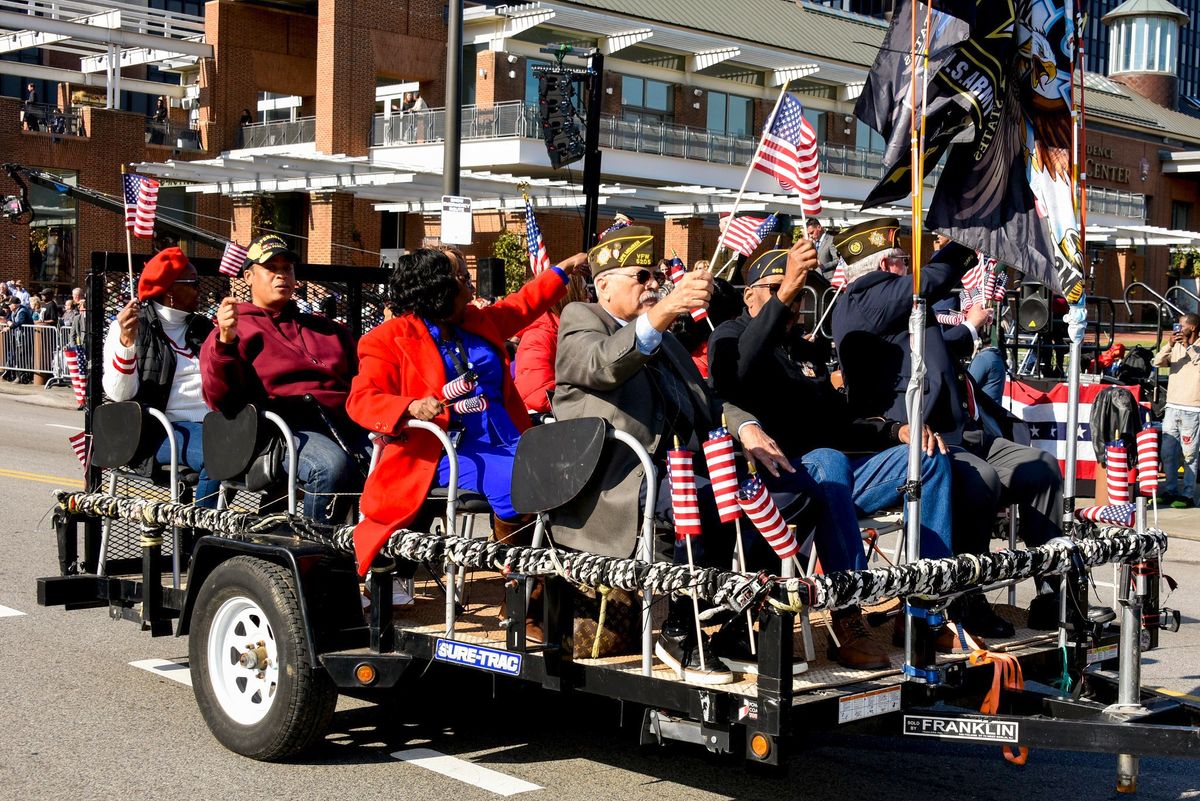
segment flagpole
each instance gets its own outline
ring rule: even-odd
[[[761,150],[765,137],[771,126],[790,84],[790,80],[784,80],[775,104],[771,113],[767,118],[755,151],[748,165],[729,217],[730,224],[734,220],[750,178],[758,155]],[[724,246],[727,227],[721,232],[714,253],[709,262],[715,264],[720,253]]]
[[[846,285],[843,285],[837,289],[834,297],[827,306],[823,312],[821,317],[814,327],[812,332],[814,335],[819,333],[821,327],[829,315],[834,305],[844,290]]]
[[[909,383],[906,389],[906,408],[909,428],[908,471],[905,489],[906,525],[905,536],[907,559],[912,562],[920,558],[921,508],[920,486],[924,405],[924,384],[926,369],[924,358],[926,307],[920,292],[920,259],[923,175],[920,140],[924,132],[924,99],[921,108],[920,129],[918,125],[917,82],[917,0],[910,0],[911,30],[910,62],[913,66],[910,78],[910,94],[912,151],[911,187],[913,222],[913,287],[912,308],[909,324],[911,362]],[[906,600],[905,605],[906,621],[904,643],[905,665],[915,665],[915,619]],[[927,11],[926,26],[927,30],[931,17],[931,8]],[[923,63],[928,74],[927,54]],[[923,87],[927,96],[927,79]]]
[[[687,265],[682,263],[684,262],[678,257],[677,252],[673,247],[671,251],[673,258],[680,261],[683,265],[685,270],[687,270]],[[710,316],[706,316],[705,319],[708,323],[710,327],[710,331],[715,331],[715,326]],[[711,271],[711,262],[710,264],[710,273]],[[743,568],[744,571],[744,565]]]
[[[125,227],[125,234],[127,249],[127,262],[130,293],[130,301],[136,299],[136,295],[132,257],[132,249],[131,232],[128,220],[126,220]],[[126,215],[128,216],[128,201],[125,195],[124,177],[126,174],[126,166],[122,163],[121,168],[122,179],[121,184],[122,198],[125,202]]]

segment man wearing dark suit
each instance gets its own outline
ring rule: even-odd
[[[827,282],[831,279],[841,257],[834,244],[834,236],[829,232],[825,230],[818,219],[810,216],[805,224],[808,237],[816,247],[820,274]]]
[[[589,253],[589,263],[596,283],[597,304],[571,303],[563,309],[560,322],[553,410],[556,419],[600,417],[635,437],[661,466],[675,439],[697,454],[708,432],[725,422],[751,458],[771,476],[793,474],[795,469],[751,415],[711,394],[686,350],[667,330],[679,315],[707,306],[712,292],[712,275],[706,271],[689,271],[667,296],[659,298],[665,276],[654,271],[653,240],[648,227],[632,226],[615,231]],[[577,499],[552,515],[552,535],[559,544],[604,555],[629,557],[634,550],[642,501],[643,470],[630,449],[609,442],[600,472]],[[702,645],[707,672],[702,670],[693,628],[687,623],[687,605],[675,601],[656,647],[657,656],[688,681],[709,684],[729,683],[733,674]],[[704,529],[712,538],[695,537],[696,561],[721,566],[718,551],[732,542],[732,527],[718,524],[708,483],[698,475]],[[659,513],[669,513],[669,492],[660,491]],[[674,560],[684,561],[684,549],[675,547]]]
[[[979,391],[963,366],[979,334],[973,326],[965,324],[943,331],[931,310],[927,315],[925,331],[925,421],[951,449],[955,503],[954,532],[960,551],[986,550],[997,509],[1011,503],[1019,504],[1020,532],[1028,546],[1040,545],[1061,534],[1062,478],[1056,459],[1050,453],[1015,442],[1004,410]],[[848,288],[832,312],[834,341],[838,347],[851,406],[860,415],[906,418],[905,395],[912,367],[908,328],[913,290],[908,256],[896,246],[900,223],[893,218],[865,222],[843,231],[834,242],[847,261]],[[921,272],[921,293],[931,305],[948,296],[977,258],[974,252],[953,242],[939,249]],[[981,596],[967,596],[962,612],[967,630],[982,636],[1010,636],[1013,627],[995,615]]]

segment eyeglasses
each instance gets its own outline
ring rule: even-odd
[[[777,284],[776,283],[766,284],[761,283],[750,286],[750,289],[766,289],[771,294],[777,294],[781,286],[781,283]]]
[[[666,277],[665,273],[658,271],[651,271],[647,269],[640,269],[637,273],[633,274],[616,272],[610,274],[632,278],[638,285],[646,285],[652,277],[656,283],[663,285],[666,281]]]
[[[188,285],[196,285],[199,283],[199,279],[178,279],[173,283],[177,284]]]
[[[890,266],[901,266],[899,265],[908,266],[910,263],[910,257],[906,256],[891,256],[884,259],[884,263]]]

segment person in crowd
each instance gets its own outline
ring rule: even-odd
[[[964,552],[982,552],[988,548],[997,510],[1013,502],[1019,506],[1020,533],[1029,547],[1040,545],[1061,534],[1062,476],[1054,455],[1016,442],[1011,420],[1001,408],[979,390],[961,362],[971,354],[979,331],[966,323],[944,333],[931,312],[925,326],[925,421],[952,450],[955,537]],[[834,243],[848,261],[846,271],[849,286],[832,312],[834,340],[840,354],[849,401],[856,416],[907,419],[905,396],[911,369],[909,322],[914,283],[909,271],[909,256],[898,246],[899,220],[889,218],[866,221],[843,231]],[[977,261],[975,252],[954,242],[936,251],[933,261],[922,268],[921,292],[931,304],[947,296]],[[971,633],[986,638],[1012,636],[1012,625],[995,614],[980,594],[969,594],[951,610]],[[1038,605],[1056,603],[1049,591]]]
[[[24,129],[30,131],[39,131],[39,121],[40,113],[37,108],[38,98],[36,88],[34,82],[29,82],[27,85],[21,116],[24,125]]]
[[[150,144],[163,144],[166,137],[168,118],[168,109],[165,97],[160,96],[157,100],[151,119]]]
[[[589,301],[586,269],[578,269],[572,274],[566,294],[548,310],[520,333],[514,359],[514,377],[515,385],[528,411],[532,413],[547,414],[551,411],[551,399],[555,383],[554,365],[557,351],[560,316],[564,307],[570,303]]]
[[[709,337],[714,327],[739,315],[743,311],[742,299],[739,292],[726,280],[714,277],[712,295],[708,309],[708,316],[706,320],[697,321],[690,315],[682,315],[674,322],[669,330],[689,353],[697,369],[705,380],[709,380]]]
[[[511,503],[511,475],[517,440],[531,422],[510,375],[504,340],[531,323],[565,295],[570,275],[587,260],[583,254],[572,256],[537,277],[519,291],[484,309],[470,305],[475,291],[465,265],[442,250],[421,249],[400,257],[390,285],[398,316],[364,335],[359,344],[360,372],[355,376],[347,404],[350,416],[367,430],[389,437],[361,498],[362,520],[354,537],[359,568],[364,574],[389,535],[416,518],[431,486],[447,486],[450,466],[437,439],[428,432],[404,428],[409,420],[432,422],[451,432],[459,459],[458,487],[485,495],[493,512],[496,539],[507,542],[521,522]],[[464,395],[446,398],[442,387],[459,378],[473,385]],[[474,398],[466,409],[457,409],[452,401]]]
[[[30,297],[28,304],[28,307],[34,324],[42,321],[42,302],[40,297],[36,295]]]
[[[74,307],[76,313],[70,324],[70,341],[72,345],[81,346],[84,344],[87,330],[87,305],[85,300],[81,299],[76,302]]]
[[[575,303],[564,308],[560,321],[553,413],[560,420],[599,416],[638,440],[661,467],[675,441],[697,453],[708,432],[725,422],[756,463],[772,475],[794,471],[777,446],[751,415],[713,395],[686,351],[668,330],[678,316],[709,305],[713,279],[710,271],[690,270],[665,297],[660,294],[667,277],[656,270],[652,256],[653,236],[648,228],[634,225],[613,231],[587,254],[599,301],[595,304]],[[642,503],[642,468],[629,448],[608,447],[600,471],[578,497],[552,515],[552,535],[559,545],[608,556],[628,557],[634,552]],[[687,681],[719,685],[732,681],[732,673],[710,648],[706,638],[698,641],[690,619],[690,604],[675,596],[655,649],[657,657]],[[705,536],[693,538],[695,559],[703,565],[728,566],[733,533],[717,521],[710,486],[699,478]],[[671,505],[664,472],[658,512],[668,518]],[[686,550],[672,539],[673,559],[686,562]]]
[[[179,247],[161,250],[144,265],[137,287],[138,299],[128,302],[110,326],[104,344],[102,385],[106,396],[113,401],[132,401],[163,412],[174,428],[177,460],[200,475],[194,494],[198,505],[215,508],[218,483],[209,479],[203,465],[202,422],[208,410],[203,398],[200,359],[201,347],[213,329],[212,321],[196,312],[200,301],[198,272]],[[170,444],[164,433],[161,443],[154,448],[153,457],[159,465],[171,462]]]
[[[277,234],[267,234],[251,242],[242,276],[252,294],[249,304],[227,296],[216,314],[216,327],[204,343],[201,358],[204,397],[209,407],[232,415],[248,403],[263,404],[281,414],[291,426],[298,440],[298,481],[304,491],[304,515],[321,522],[331,522],[345,509],[339,499],[360,489],[368,446],[365,433],[348,420],[344,407],[357,366],[353,337],[348,329],[329,318],[299,312],[293,300],[299,258]]]
[[[60,328],[71,328],[75,319],[79,313],[73,300],[68,299],[64,301],[62,314],[59,324]]]
[[[238,121],[238,128],[236,134],[235,143],[238,148],[246,147],[245,136],[245,128],[254,124],[254,118],[249,109],[244,108]]]
[[[1155,356],[1154,363],[1157,367],[1166,367],[1170,370],[1162,435],[1162,460],[1165,473],[1164,500],[1169,500],[1172,507],[1181,509],[1192,508],[1196,502],[1196,478],[1200,428],[1200,315],[1188,313],[1181,317],[1170,339]],[[1183,469],[1182,482],[1178,476],[1181,465]]]
[[[47,324],[59,325],[61,320],[62,315],[58,305],[54,298],[54,292],[52,288],[47,287],[42,289],[40,295],[42,307],[41,310],[40,321]]]
[[[9,315],[6,342],[6,367],[10,368],[4,377],[8,380],[24,384],[32,383],[32,373],[29,369],[32,365],[32,341],[28,327],[35,323],[31,309],[14,293],[8,300]],[[24,370],[12,369],[23,366]]]
[[[818,250],[819,273],[827,282],[831,280],[835,270],[840,261],[840,256],[834,244],[834,236],[824,228],[816,217],[808,217],[806,223],[806,232],[809,239]]]
[[[817,551],[826,570],[861,570],[867,568],[856,518],[902,503],[898,489],[907,479],[909,427],[905,422],[884,418],[853,420],[844,397],[827,382],[808,375],[794,352],[805,343],[798,333],[800,292],[818,261],[799,258],[794,250],[767,250],[748,265],[743,314],[718,326],[711,336],[708,355],[714,392],[754,414],[773,435],[796,468],[810,477],[821,516],[815,528]],[[945,445],[927,428],[922,440],[927,456],[922,461],[921,553],[933,559],[952,555],[950,536],[950,465]],[[887,664],[887,658],[867,635],[858,607],[832,614],[840,661],[853,666]],[[844,451],[871,454],[848,458]]]
[[[31,298],[31,295],[25,287],[22,280],[18,278],[12,281],[10,290],[12,295],[18,298],[22,304],[28,306]]]

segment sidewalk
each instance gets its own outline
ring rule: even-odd
[[[78,408],[72,388],[68,386],[47,389],[43,386],[28,384],[22,384],[0,380],[0,395],[10,396],[19,402],[74,411]]]

